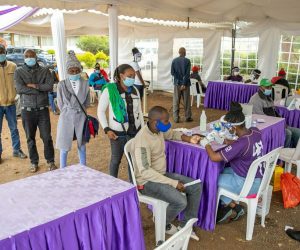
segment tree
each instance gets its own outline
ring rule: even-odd
[[[79,53],[77,56],[78,60],[83,63],[84,63],[86,67],[90,68],[94,67],[95,63],[96,63],[96,59],[94,55],[90,52],[85,52],[85,53],[80,55]]]
[[[87,51],[92,53],[95,54],[100,51],[102,51],[106,54],[109,54],[109,46],[108,37],[106,36],[98,36],[95,35],[91,36],[80,36],[79,40],[76,45],[77,45],[77,47],[84,51]]]

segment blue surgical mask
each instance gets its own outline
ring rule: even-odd
[[[6,54],[0,54],[0,63],[4,62],[5,60],[6,62]]]
[[[135,79],[133,78],[126,77],[124,81],[123,81],[125,85],[125,86],[130,87],[134,85]]]
[[[167,132],[171,127],[171,122],[167,123],[169,124],[164,124],[162,121],[158,120],[157,121],[156,127],[159,132]]]
[[[100,72],[100,70],[94,70],[96,71],[94,72],[99,74]]]
[[[34,66],[35,64],[36,66],[36,58],[25,58],[25,60],[24,60],[26,65],[30,67]]]
[[[264,91],[264,95],[268,96],[272,94],[272,89],[265,89]]]
[[[80,79],[81,75],[80,72],[79,74],[71,75],[69,74],[68,78],[69,76],[69,80],[74,81],[76,81]]]

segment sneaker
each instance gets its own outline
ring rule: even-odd
[[[195,239],[193,240],[199,241],[199,238],[196,234],[194,230],[193,230],[190,236],[190,238]],[[182,229],[182,227],[178,226],[178,231]]]
[[[184,121],[188,122],[192,122],[194,120],[191,118],[192,117],[188,118]]]
[[[26,156],[21,149],[13,153],[13,156],[18,158],[25,159],[27,158],[27,154]]]
[[[38,164],[32,164],[30,168],[30,172],[33,173],[34,173],[38,171]]]
[[[49,164],[48,162],[48,170],[51,171],[58,169],[57,168],[57,167],[54,162],[50,162]]]
[[[229,206],[225,207],[221,207],[218,209],[217,216],[217,223],[221,223],[225,221],[230,218],[231,214],[232,216],[232,212],[233,212],[231,207]]]
[[[236,212],[236,216],[232,218],[233,221],[237,221],[239,218],[245,214],[244,207],[238,204],[233,208],[234,209],[232,210]]]
[[[170,223],[171,224],[166,225],[166,229],[165,233],[169,235],[172,235],[178,232],[178,231],[177,227]]]

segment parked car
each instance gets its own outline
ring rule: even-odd
[[[24,64],[24,53],[26,49],[29,49],[29,48],[30,47],[8,47],[7,50],[7,60],[10,61],[14,62],[17,66],[20,66]],[[42,66],[52,67],[55,62],[56,61],[52,59],[52,55],[48,54],[47,52],[40,49],[32,48],[30,48],[31,49],[32,49],[36,52],[37,56],[37,62]]]

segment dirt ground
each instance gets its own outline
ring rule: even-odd
[[[288,238],[284,231],[285,225],[290,225],[300,229],[300,206],[293,209],[284,209],[283,206],[281,192],[272,193],[273,195],[270,212],[266,220],[266,228],[260,226],[258,217],[256,220],[252,241],[248,242],[245,240],[246,220],[246,216],[237,222],[233,222],[223,225],[217,225],[214,232],[208,232],[197,228],[196,231],[200,238],[199,242],[191,240],[189,245],[189,249],[241,249],[245,250],[250,249],[300,249],[300,243]],[[3,162],[0,166],[0,184],[27,177],[33,175],[28,172],[30,164],[29,160],[19,160],[12,157],[11,140],[6,121],[3,125],[2,140],[4,151],[2,155]],[[100,134],[96,139],[92,139],[87,146],[87,165],[97,170],[107,173],[110,156],[110,149],[109,142],[102,130]],[[154,226],[150,212],[142,204],[141,209],[144,233],[147,249],[153,249],[155,245]],[[160,92],[156,92],[148,96],[148,106],[160,105],[165,107],[170,110],[172,107],[172,98],[170,94]],[[191,128],[199,125],[199,118],[202,108],[197,109],[194,103],[193,110],[193,114],[194,122],[174,124],[174,127],[184,127]],[[46,171],[46,163],[43,156],[43,146],[39,138],[37,144],[40,157],[40,170],[35,174],[39,174]],[[22,148],[26,154],[28,153],[24,131],[20,119],[18,122]],[[216,110],[207,110],[208,122],[218,119],[225,112]],[[69,165],[78,163],[77,151],[74,144],[73,149],[69,154],[68,161]],[[127,180],[127,169],[125,157],[124,156],[120,168],[120,178]],[[55,142],[58,117],[51,114],[52,134]],[[89,113],[96,116],[96,105],[89,109]],[[56,149],[56,162],[59,163],[59,153]],[[183,113],[181,109],[181,116],[183,119]]]

